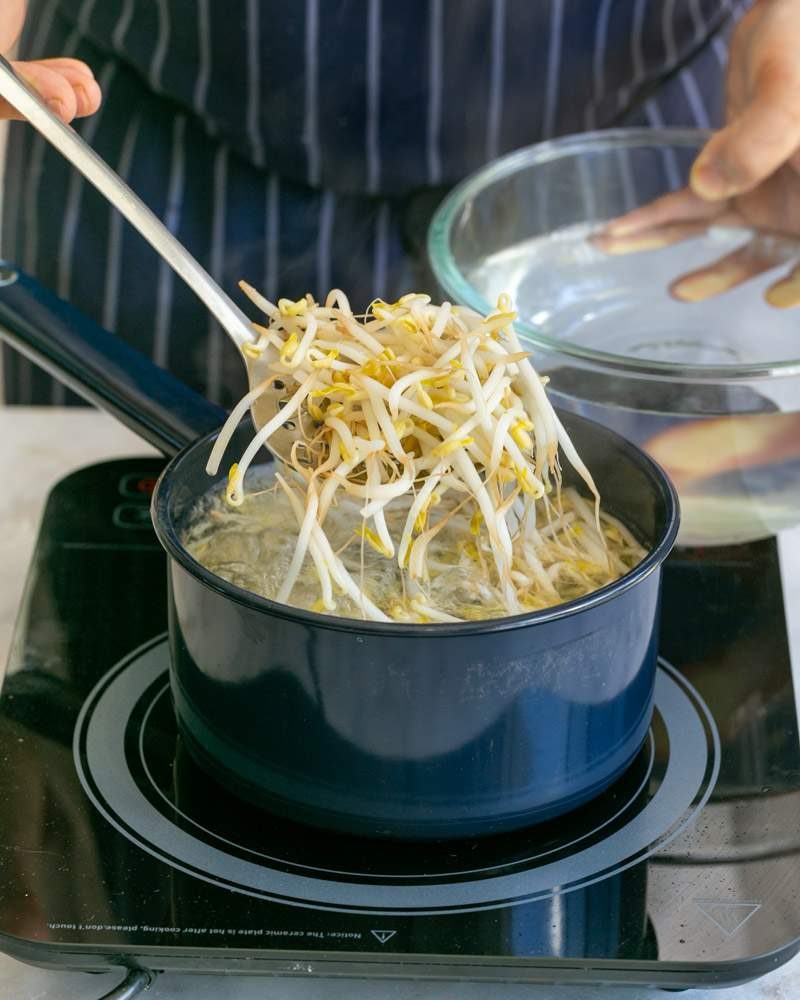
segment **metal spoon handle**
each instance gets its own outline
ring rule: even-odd
[[[80,136],[75,130],[65,124],[46,106],[35,92],[19,77],[6,59],[0,55],[0,94],[108,200],[130,222],[198,296],[239,348],[254,339],[249,320],[204,269],[130,188]]]

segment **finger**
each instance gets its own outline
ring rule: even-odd
[[[18,62],[13,64],[15,70],[40,96],[53,112],[66,122],[70,122],[75,116],[77,109],[77,101],[72,87],[62,75],[36,62]],[[14,117],[20,117],[15,111]]]
[[[607,231],[592,238],[591,243],[602,251],[610,255],[622,255],[660,249],[705,233],[708,227],[704,222],[688,222],[657,227],[628,235],[618,236],[610,235]]]
[[[707,266],[682,276],[671,284],[669,291],[676,299],[686,302],[698,302],[717,296],[770,269],[775,266],[775,258],[764,251],[760,240],[755,239],[738,249]]]
[[[2,16],[0,26],[0,53],[7,52],[14,44],[21,30],[25,15],[26,0],[2,0]]]
[[[686,222],[696,220],[705,220],[709,221],[722,211],[723,207],[716,204],[712,205],[698,196],[687,187],[678,191],[671,192],[612,221],[605,228],[603,233],[613,236],[628,236],[648,228],[679,222]]]
[[[696,194],[709,201],[719,201],[750,191],[784,164],[800,148],[800,67],[795,56],[790,60],[777,59],[766,64],[759,76],[754,96],[731,123],[713,136],[699,155],[691,171],[690,184]]]
[[[103,99],[100,88],[88,66],[78,60],[66,59],[37,60],[37,64],[60,74],[72,87],[76,100],[76,117],[82,117],[96,113]]]
[[[777,308],[789,308],[800,305],[800,265],[798,265],[785,277],[771,286],[765,293],[765,298],[768,304]]]
[[[64,74],[38,62],[18,62],[13,65],[20,77],[28,83],[63,121],[70,122],[79,114],[89,114],[96,110],[100,101],[99,87],[93,79],[76,71],[74,67],[67,67],[66,72],[72,79],[67,78]],[[0,117],[18,119],[22,117],[8,102],[0,101]]]
[[[94,73],[89,65],[80,60],[67,57],[55,57],[37,60],[37,64],[41,65],[47,68],[64,73],[66,75],[95,79]]]

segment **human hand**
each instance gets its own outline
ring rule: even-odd
[[[800,0],[758,0],[736,28],[732,39],[726,85],[726,126],[712,136],[693,165],[688,186],[614,220],[598,236],[594,242],[608,253],[621,254],[666,246],[704,232],[711,225],[732,225],[771,231],[775,236],[756,235],[739,249],[701,269],[681,276],[669,287],[673,296],[684,301],[700,301],[722,293],[798,254],[796,240],[800,235],[800,6]],[[789,274],[769,287],[764,297],[772,306],[787,307],[800,304],[800,264],[796,264]]]
[[[12,62],[13,67],[20,77],[33,87],[56,114],[67,123],[75,118],[92,114],[99,108],[101,101],[100,89],[89,67],[79,60],[68,58],[52,58],[41,60]],[[19,36],[24,20],[27,0],[0,0],[0,53],[8,52]],[[0,119],[18,119],[22,117],[9,103],[0,98]]]

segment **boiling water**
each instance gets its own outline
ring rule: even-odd
[[[268,599],[275,599],[286,577],[297,541],[296,519],[284,492],[270,488],[272,480],[262,472],[259,480],[249,480],[246,499],[240,508],[230,509],[217,491],[208,495],[199,508],[183,541],[190,553],[209,570],[236,585]],[[362,523],[360,505],[344,497],[327,515],[324,529],[334,551],[338,552],[348,572],[375,604],[387,611],[404,596],[404,582],[396,560],[385,558],[353,530]],[[468,523],[456,518],[453,530],[444,529],[432,542],[428,551],[430,564],[436,568],[429,587],[430,603],[440,611],[466,618],[500,617],[504,612],[493,602],[491,593],[468,585],[475,565],[465,556],[463,540],[470,538]],[[319,610],[320,584],[309,555],[289,599],[292,606]],[[398,538],[409,504],[393,503],[387,519],[393,538]],[[346,595],[337,594],[335,615],[346,617],[363,618],[362,609]]]
[[[188,552],[209,570],[233,584],[265,598],[276,599],[289,570],[298,535],[295,517],[284,492],[273,488],[270,471],[263,469],[251,472],[243,505],[234,509],[226,504],[219,488],[208,493],[195,510],[182,540]],[[470,510],[455,513],[427,547],[427,564],[431,574],[422,593],[428,606],[459,619],[474,620],[502,617],[507,613],[495,589],[484,581],[476,559],[481,541],[470,532]],[[326,536],[356,583],[379,608],[396,620],[425,621],[426,617],[407,604],[415,587],[397,565],[397,559],[381,555],[355,531],[362,523],[360,511],[363,504],[344,497],[327,514],[324,525]],[[311,558],[308,554],[288,602],[295,607],[320,611],[320,584]],[[577,597],[609,581],[607,572],[598,568],[594,586],[571,579],[567,569],[554,579],[563,600]],[[387,525],[395,544],[400,538],[410,504],[409,498],[399,498],[385,509]],[[610,548],[618,555],[624,570],[637,564],[645,554],[641,548],[626,546],[609,523],[604,530],[611,528]],[[335,616],[363,618],[362,607],[346,595],[336,594]],[[525,605],[528,610],[551,605],[555,600],[536,594]],[[554,552],[545,567],[565,557]],[[437,509],[437,522],[447,504],[446,498]],[[564,496],[564,511],[570,511],[570,501]]]

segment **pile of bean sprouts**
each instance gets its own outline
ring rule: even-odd
[[[488,317],[451,304],[433,305],[427,295],[410,293],[391,304],[376,299],[364,315],[355,315],[344,293],[333,289],[322,306],[311,297],[274,304],[243,282],[243,291],[267,317],[267,326],[254,325],[259,338],[245,349],[266,361],[269,375],[234,407],[211,452],[206,471],[216,476],[226,447],[246,411],[276,380],[286,388],[286,404],[256,434],[228,477],[226,500],[233,508],[243,504],[247,471],[271,436],[290,420],[300,429],[298,439],[274,476],[297,520],[297,545],[276,599],[288,604],[307,556],[312,560],[320,595],[313,610],[335,614],[337,595],[347,595],[366,619],[440,622],[461,620],[433,605],[430,594],[429,544],[453,518],[464,519],[474,581],[506,615],[555,604],[613,581],[641,559],[643,552],[628,530],[601,510],[599,492],[547,397],[544,378],[539,378],[515,333],[510,299],[504,294]],[[403,592],[382,608],[371,599],[369,581],[348,571],[326,534],[326,516],[344,494],[360,504],[360,523],[353,525],[359,542],[398,564]],[[583,481],[592,499],[561,489],[561,452]],[[386,513],[404,511],[400,523]]]

